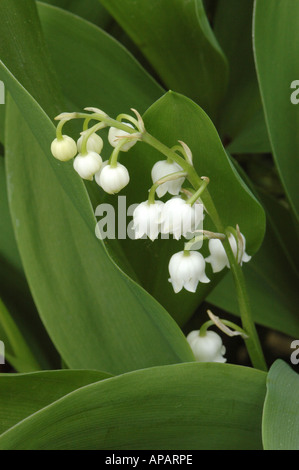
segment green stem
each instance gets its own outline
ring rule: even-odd
[[[245,341],[250,358],[254,367],[262,370],[267,371],[267,367],[254,322],[253,323],[249,299],[244,276],[241,266],[238,264],[227,239],[222,242],[229,260],[231,270],[235,284],[241,317],[242,325],[249,337]]]
[[[151,204],[155,203],[155,193],[157,189],[160,185],[165,183],[169,181],[173,181],[183,177],[184,177],[188,176],[186,172],[176,172],[165,176],[154,183],[151,188],[149,192],[148,202]]]
[[[63,140],[62,129],[64,125],[67,121],[68,120],[61,120],[58,124],[56,130],[56,137],[58,141],[59,141]]]
[[[117,166],[119,153],[121,149],[121,147],[126,143],[123,138],[117,145],[113,151],[111,155],[109,160],[109,164],[111,168],[116,168]]]
[[[245,340],[246,346],[252,363],[255,368],[263,370],[267,370],[267,368],[263,353],[254,322],[253,321],[244,275],[241,267],[238,263],[231,248],[231,247],[227,237],[222,243],[228,258],[236,289],[237,296],[240,314],[241,316],[242,326],[247,333],[249,338]],[[228,234],[225,229],[210,195],[207,189],[202,196],[202,200],[210,216],[218,231]]]
[[[85,132],[82,140],[81,151],[81,155],[86,156],[88,152],[87,150],[87,146],[88,140],[91,136],[93,134],[104,127],[102,123],[98,123],[92,127],[87,131],[87,129]]]
[[[138,130],[138,121],[136,119],[129,115],[125,114],[121,114],[117,116],[116,120],[119,122],[120,122],[124,119],[132,123]]]
[[[83,124],[83,131],[84,131],[88,130],[89,124],[89,123],[91,120],[91,118],[86,118]]]
[[[73,119],[82,119],[88,118],[102,122],[106,124],[106,126],[113,127],[124,131],[130,134],[132,134],[136,133],[136,130],[121,122],[113,119],[103,114],[95,113],[91,114],[85,113],[73,113]]]
[[[193,166],[188,163],[184,158],[180,156],[173,150],[168,147],[162,143],[157,139],[147,132],[142,133],[142,141],[148,144],[157,150],[164,155],[169,159],[175,162],[180,165],[183,170],[188,174],[188,178],[191,184],[197,189],[202,182],[201,178],[197,174]]]
[[[192,206],[195,203],[205,190],[206,188],[209,183],[209,178],[205,177],[200,178],[203,180],[201,185],[199,188],[186,202]]]

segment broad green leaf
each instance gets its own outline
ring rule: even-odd
[[[163,90],[124,47],[101,29],[69,13],[47,5],[39,4],[38,11],[46,41],[63,91],[64,97],[70,111],[77,110],[81,111],[88,106],[98,107],[112,116],[130,111],[130,108],[137,108],[141,114],[157,99],[163,94]]]
[[[6,352],[6,358],[15,369],[20,372],[27,372],[31,370],[37,370],[41,368],[50,368],[54,366],[57,360],[57,356],[40,320],[34,304],[25,278],[21,261],[15,239],[8,204],[6,178],[5,180],[4,158],[0,158],[0,216],[1,220],[0,243],[0,296],[3,302],[7,306],[0,309],[0,337],[5,342]],[[39,362],[39,367],[35,362]],[[36,358],[34,361],[33,354]]]
[[[299,253],[297,249],[298,239],[298,225],[295,220],[289,207],[270,196],[260,191],[259,194],[260,199],[266,211],[271,228],[274,232],[289,263],[296,275],[299,276]]]
[[[105,29],[109,26],[113,20],[107,12],[104,7],[102,7],[98,0],[84,0],[84,2],[81,0],[42,0],[42,3],[45,3],[65,9],[87,20],[92,22]]]
[[[88,228],[60,186],[50,164],[37,143],[26,123],[12,102],[7,105],[6,155],[12,215],[19,223],[14,226],[28,281],[41,317],[55,345],[70,368],[90,368],[116,373],[156,365],[193,360],[193,355],[181,331],[163,308],[151,297],[117,268],[107,254],[103,245]],[[14,126],[18,127],[18,140],[14,134]]]
[[[150,69],[149,65],[137,47],[118,24],[111,16],[105,8],[100,4],[98,0],[80,0],[42,0],[42,3],[46,3],[69,11],[99,26],[115,38],[132,53],[135,57],[145,68]]]
[[[252,22],[253,0],[218,0],[214,21],[214,28],[215,34],[228,60],[230,69],[228,90],[225,99],[220,108],[220,115],[219,130],[224,142],[230,142],[227,149],[232,153],[257,153],[270,151],[270,146],[262,106],[255,68],[252,43]]]
[[[161,95],[162,91],[125,49],[98,28],[68,13],[50,6],[40,4],[39,12],[43,19],[43,27],[51,48],[54,48],[54,59],[66,96],[65,102],[69,103],[68,92],[77,99],[77,109],[81,110],[88,105],[102,105],[109,113],[127,110],[132,106],[143,111],[156,99]],[[23,2],[2,0],[1,8],[2,14],[5,19],[0,31],[0,77],[10,91],[57,174],[63,187],[91,229],[91,207],[86,198],[73,197],[77,193],[85,193],[82,181],[74,176],[71,164],[61,166],[50,154],[50,144],[54,137],[53,117],[57,114],[66,109],[41,33],[39,22],[33,1]],[[82,65],[78,68],[73,59],[74,55]],[[19,49],[19,55],[14,54],[15,49]],[[24,66],[20,66],[20,55]],[[122,75],[119,74],[119,66],[122,70]],[[71,111],[75,103],[71,102]],[[80,49],[75,45],[81,43]],[[22,49],[16,39],[18,37]],[[126,94],[122,93],[125,86]],[[88,76],[88,86],[85,85]],[[28,21],[23,21],[24,16]]]
[[[2,0],[1,7],[1,12],[3,20],[0,30],[0,79],[4,81],[7,90],[12,94],[20,109],[47,155],[52,166],[57,169],[58,163],[54,160],[49,151],[49,145],[55,135],[51,118],[61,111],[62,96],[49,56],[41,30],[34,0],[23,2],[16,0]],[[69,166],[65,166],[62,170],[57,173],[65,190],[70,196],[78,191],[83,191],[83,183],[77,179],[72,178]],[[72,197],[82,214],[86,214],[85,203],[81,204],[81,199]],[[88,216],[86,215],[84,220],[88,220]],[[14,53],[17,49],[18,54]]]
[[[257,153],[270,153],[271,150],[268,136],[267,131],[265,124],[265,119],[264,114],[262,108],[252,116],[240,131],[227,146],[227,150],[232,154]],[[223,135],[224,143],[227,139],[227,135],[229,134]],[[222,120],[225,121],[225,118]]]
[[[257,0],[255,4],[254,29],[254,36],[255,58],[259,82],[271,145],[279,174],[294,213],[298,219],[299,213],[299,202],[298,183],[299,161],[298,157],[299,149],[299,136],[298,132],[299,120],[299,106],[291,103],[291,94],[295,91],[291,87],[292,82],[298,79],[299,74],[298,53],[297,46],[299,39],[298,19],[299,13],[299,3],[291,0],[278,0],[274,2],[266,2],[262,0]]]
[[[96,220],[82,182],[70,166],[55,161],[50,153],[50,143],[54,136],[54,128],[47,115],[24,87],[26,84],[37,100],[41,92],[41,102],[49,114],[53,112],[51,88],[39,87],[39,67],[46,67],[48,62],[43,63],[44,50],[39,56],[39,49],[43,43],[35,44],[40,32],[36,14],[31,2],[25,4],[13,1],[5,4],[9,27],[16,33],[12,37],[12,45],[6,36],[7,49],[12,49],[16,37],[28,36],[28,21],[30,25],[30,46],[34,49],[27,48],[28,41],[20,43],[20,52],[32,67],[26,68],[23,75],[17,57],[8,55],[2,50],[6,60],[16,72],[18,79],[3,64],[2,71],[7,79],[8,87],[21,110],[22,116],[12,102],[7,108],[9,115],[6,120],[7,138],[6,153],[12,214],[16,236],[29,284],[41,317],[55,345],[69,367],[76,368],[90,368],[118,372],[168,363],[193,360],[193,355],[182,333],[164,309],[142,289],[128,278],[110,259],[102,242],[97,241],[94,233]],[[135,107],[147,93],[147,76],[126,51],[119,48],[117,44],[95,27],[67,13],[48,6],[42,6],[43,11],[51,11],[57,33],[60,27],[67,31],[66,23],[69,18],[73,32],[83,31],[85,37],[89,36],[93,49],[86,49],[83,42],[81,56],[87,58],[89,52],[93,53],[94,70],[106,73],[99,46],[101,38],[115,50],[115,56],[108,55],[108,62],[116,67],[115,58],[122,58],[127,83],[138,75],[141,92],[136,94]],[[106,97],[107,84],[112,85],[110,68],[103,87],[97,86],[98,95],[88,94],[91,87],[80,84],[86,91],[86,97],[81,96],[82,103],[97,105],[101,97]],[[69,53],[68,61],[62,64],[71,78],[74,53]],[[114,103],[123,96],[123,88],[110,92],[110,98]],[[18,21],[11,22],[11,4]],[[158,89],[151,79],[148,88]],[[85,79],[93,70],[85,68]],[[21,13],[27,17],[24,24],[20,18]],[[93,98],[91,103],[87,103],[88,96]],[[74,44],[74,35],[69,44]],[[68,46],[65,42],[62,51]],[[15,132],[18,128],[18,140]],[[133,84],[130,89],[133,95]],[[24,85],[20,82],[24,77]]]
[[[299,377],[297,373],[291,369],[289,365],[278,359],[272,366],[269,372],[267,380],[267,392],[264,407],[262,428],[264,450],[299,450]],[[297,352],[290,349],[298,360],[298,343],[297,346]]]
[[[131,449],[182,450],[186,449],[215,450],[261,449],[261,430],[262,410],[265,393],[266,374],[252,369],[230,365],[208,364],[184,364],[154,368],[123,375],[84,387],[66,396],[28,418],[3,434],[0,438],[0,449],[43,449],[126,450]]]
[[[79,388],[110,377],[109,375],[98,371],[76,371],[65,370],[61,371],[49,371],[26,374],[0,374],[0,393],[1,397],[0,404],[0,434],[1,434],[19,422],[67,394]]]
[[[178,140],[182,140],[189,146],[193,153],[195,167],[200,175],[210,177],[209,190],[225,227],[239,224],[241,231],[246,237],[248,251],[251,255],[256,252],[263,240],[265,220],[263,209],[245,185],[234,169],[222,145],[214,125],[202,109],[188,98],[173,92],[169,92],[151,106],[143,116],[146,128],[149,132],[169,147],[176,145]],[[148,240],[132,241],[127,240],[123,242],[124,248],[136,271],[146,289],[166,307],[180,324],[184,323],[207,294],[219,280],[219,276],[214,276],[210,271],[208,275],[214,282],[209,284],[199,285],[197,293],[181,292],[175,295],[169,282],[168,265],[171,255],[183,249],[184,240],[176,241],[171,240],[157,240],[152,243]],[[156,161],[166,158],[145,144],[140,144],[132,149],[126,163],[134,175],[134,179],[128,189],[128,203],[141,202],[146,199],[151,183],[150,171]],[[208,230],[216,230],[207,215],[204,222],[204,228]],[[206,255],[206,242],[203,251]],[[142,167],[139,163],[142,158]]]
[[[1,41],[0,49],[1,67],[1,78],[5,84],[6,90],[10,90],[13,77],[17,79],[25,89],[32,93],[33,97],[38,99],[40,106],[53,112],[59,109],[60,90],[57,86],[55,74],[46,48],[44,39],[39,24],[37,15],[35,2],[31,0],[24,2],[17,0],[1,0],[1,9],[2,21],[0,33]],[[52,92],[52,101],[50,104],[48,96]],[[35,71],[36,75],[33,83],[32,76]],[[39,87],[35,87],[38,83]]]
[[[209,25],[201,0],[166,0],[162,2],[143,0],[136,1],[132,0],[99,0],[115,18],[140,49],[152,65],[159,76],[168,88],[184,94],[198,102],[210,115],[214,115],[225,91],[227,82],[227,64],[224,56]]]

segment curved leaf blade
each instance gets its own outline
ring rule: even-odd
[[[71,110],[82,110],[88,106],[98,107],[112,116],[122,113],[130,112],[130,108],[136,108],[142,113],[157,99],[163,94],[163,88],[149,75],[129,52],[117,41],[104,31],[88,22],[66,11],[43,4],[38,4],[38,12],[46,42],[63,92],[64,98]],[[76,61],[72,60],[75,55]]]
[[[5,342],[6,357],[10,364],[19,372],[27,372],[44,368],[48,369],[58,364],[57,359],[57,354],[47,335],[38,315],[27,284],[14,235],[8,201],[5,167],[4,163],[5,159],[0,157],[0,216],[1,220],[0,243],[0,296],[3,303],[0,313],[0,339]]]
[[[194,449],[215,450],[260,449],[262,445],[261,440],[261,429],[262,409],[265,393],[265,373],[251,369],[237,366],[212,363],[208,364],[184,364],[154,368],[130,373],[87,386],[68,395],[15,426],[0,437],[0,449],[80,449],[91,450],[154,449],[175,450]]]
[[[61,370],[59,371],[49,371],[26,374],[0,374],[0,381],[1,398],[0,403],[0,435],[4,432],[32,414],[45,407],[67,394],[79,388],[110,377],[110,375],[97,371],[81,371]]]
[[[223,141],[228,143],[228,150],[232,153],[249,153],[270,152],[270,146],[256,73],[252,47],[252,32],[253,0],[218,0],[214,21],[214,30],[217,38],[228,59],[230,71],[228,89],[220,110],[219,129]]]
[[[265,450],[299,450],[299,376],[287,364],[280,360],[274,363],[270,369],[267,380],[267,391],[264,408],[263,419],[263,442]]]
[[[165,0],[161,2],[150,2],[146,0],[141,0],[137,2],[130,0],[99,0],[115,18],[144,54],[168,88],[186,95],[196,101],[211,115],[215,113],[225,91],[227,82],[227,65],[226,60],[208,23],[203,5],[201,0]]]
[[[299,214],[299,205],[298,182],[299,162],[298,158],[299,146],[299,136],[298,132],[299,120],[299,107],[291,103],[291,83],[299,77],[298,53],[297,46],[299,39],[298,19],[299,11],[299,4],[290,0],[278,0],[274,2],[266,2],[262,0],[256,0],[254,20],[254,38],[255,58],[259,82],[268,130],[274,157],[279,174],[291,206],[298,220]]]
[[[84,2],[81,0],[40,0],[44,3],[50,4],[50,5],[65,9],[89,21],[91,21],[104,29],[110,25],[113,20],[102,5],[96,0],[84,0]]]

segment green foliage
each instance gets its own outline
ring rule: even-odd
[[[263,417],[263,442],[265,450],[299,450],[299,416],[298,412],[299,382],[298,375],[286,364],[283,361],[279,360],[274,363],[269,372],[267,380],[267,393],[265,401]],[[298,358],[298,353],[294,355]]]
[[[0,449],[8,449],[209,450],[298,449],[298,374],[288,366],[293,349],[290,343],[299,336],[298,291],[298,105],[291,102],[292,83],[299,79],[297,55],[299,6],[290,0],[242,0],[162,0],[85,0],[1,0],[0,79],[5,85],[6,103],[0,105],[0,348],[4,342],[9,373],[0,373]],[[199,285],[195,294],[184,290],[176,295],[169,280],[168,263],[173,254],[184,249],[184,242],[171,239],[97,239],[95,207],[107,202],[119,214],[118,196],[106,194],[94,181],[83,181],[74,170],[72,162],[63,163],[53,158],[50,147],[55,135],[55,116],[63,112],[80,112],[93,105],[113,118],[136,109],[142,117],[146,131],[139,130],[139,142],[127,153],[120,153],[120,161],[129,169],[130,183],[120,194],[126,197],[126,207],[146,200],[152,183],[151,168],[182,141],[192,150],[194,167],[181,160],[189,180],[183,191],[198,190],[202,176],[209,178],[208,187],[201,196],[207,209],[203,229],[216,232],[238,227],[246,239],[246,251],[253,259],[241,267],[226,238],[223,243],[231,268],[215,274],[207,263],[205,271],[211,282]],[[252,335],[246,343],[260,351],[253,321],[269,330],[288,335],[285,362],[267,350],[267,343],[262,343],[270,369],[268,374],[257,369],[263,361],[248,348],[253,367],[246,367],[234,346],[235,338],[226,338],[227,354],[236,364],[197,363],[186,337],[192,324],[203,325],[199,315],[208,306],[215,305],[225,323],[227,311]],[[76,120],[66,124],[63,131],[77,140],[83,123]],[[110,158],[111,148],[103,129],[103,160]],[[204,240],[201,254],[208,256],[208,241]],[[156,149],[151,135],[164,155]],[[242,271],[248,288],[248,301]]]
[[[64,396],[73,391],[92,383],[109,378],[109,375],[98,371],[53,370],[51,371],[39,372],[28,374],[0,374],[0,381],[1,391],[0,430],[1,434],[21,421]]]
[[[227,65],[226,60],[208,23],[203,5],[201,0],[190,0],[182,2],[181,0],[165,0],[161,2],[149,2],[145,0],[124,0],[120,2],[116,0],[99,0],[116,19],[130,36],[150,62],[159,76],[168,88],[184,94],[198,102],[208,114],[214,115],[218,105],[225,92],[227,81]],[[175,50],[175,54],[170,54],[169,50]]]
[[[291,85],[294,80],[298,79],[299,69],[297,58],[297,45],[299,33],[297,25],[299,10],[299,4],[290,1],[278,0],[277,2],[268,4],[262,0],[256,0],[254,27],[254,45],[257,70],[262,98],[271,145],[279,174],[295,216],[298,221],[299,200],[297,180],[298,170],[298,159],[299,139],[298,134],[299,112],[298,106],[291,103]]]
[[[261,438],[260,423],[265,392],[265,373],[230,365],[226,366],[214,364],[181,364],[137,371],[83,387],[42,409],[6,432],[0,438],[0,449],[86,449],[118,449],[165,449],[174,450],[195,449],[261,449]],[[119,393],[121,389],[121,401]]]

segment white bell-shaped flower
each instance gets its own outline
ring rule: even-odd
[[[126,167],[118,162],[115,167],[110,165],[107,160],[102,166],[101,170],[95,175],[95,179],[98,185],[102,187],[103,190],[109,194],[115,194],[119,192],[129,183],[130,179],[129,173]]]
[[[203,209],[204,211],[203,205],[199,203],[196,203],[192,206],[183,199],[179,197],[175,197],[165,202],[162,213],[162,218],[161,233],[165,234],[169,233],[173,234],[174,238],[178,240],[182,235],[185,236],[189,233],[197,229],[204,216]]]
[[[187,252],[181,251],[172,256],[169,263],[169,271],[170,277],[169,282],[171,282],[175,293],[180,292],[184,288],[190,292],[196,292],[197,286],[199,282],[204,283],[210,282],[205,273],[205,261],[203,256],[198,251],[191,251]]]
[[[146,200],[137,206],[133,213],[133,229],[135,232],[135,238],[137,239],[141,238],[146,234],[152,241],[157,238],[160,232],[161,214],[163,206],[164,205],[162,201],[155,201],[155,203],[151,204]]]
[[[204,336],[199,336],[199,330],[196,330],[189,333],[187,337],[187,340],[192,350],[195,357],[196,361],[201,362],[216,362],[223,363],[227,360],[224,356],[226,349],[223,343],[221,338],[215,331],[207,330]]]
[[[108,140],[112,147],[115,147],[124,139],[120,139],[120,137],[129,137],[130,133],[127,132],[113,127],[112,126],[109,130],[108,136]],[[126,152],[136,144],[137,140],[134,139],[127,142],[121,147],[121,151]],[[127,123],[123,123],[129,127],[134,128],[132,124]]]
[[[94,133],[88,138],[87,143],[87,151],[91,151],[100,154],[103,148],[103,140],[98,134]],[[83,135],[78,139],[77,144],[78,152],[81,153],[82,147],[82,142],[84,137]]]
[[[66,135],[62,135],[62,139],[56,139],[55,138],[51,145],[51,151],[53,156],[57,159],[64,162],[71,160],[73,158],[77,155],[77,145],[75,141],[70,137]]]
[[[151,174],[153,183],[155,183],[162,178],[171,174],[183,171],[180,165],[175,162],[170,163],[166,160],[162,160],[164,161],[159,161],[153,166]],[[184,182],[185,178],[183,177],[175,180],[169,181],[162,184],[158,186],[156,190],[157,196],[160,198],[164,196],[167,192],[173,195],[179,195],[182,185]]]
[[[211,239],[209,242],[210,257],[209,255],[206,259],[206,262],[210,263],[212,267],[213,272],[215,273],[219,272],[225,268],[225,267],[230,268],[229,261],[227,257],[226,253],[221,241],[218,239]],[[241,234],[243,242],[243,248],[242,253],[237,254],[238,248],[236,240],[234,236],[231,233],[228,238],[231,247],[235,257],[238,255],[239,260],[240,264],[250,261],[251,257],[245,252],[246,242],[245,237]]]
[[[92,181],[95,174],[100,170],[102,163],[102,159],[100,155],[92,151],[88,151],[87,155],[83,155],[79,154],[75,159],[73,165],[75,170],[81,178]]]

